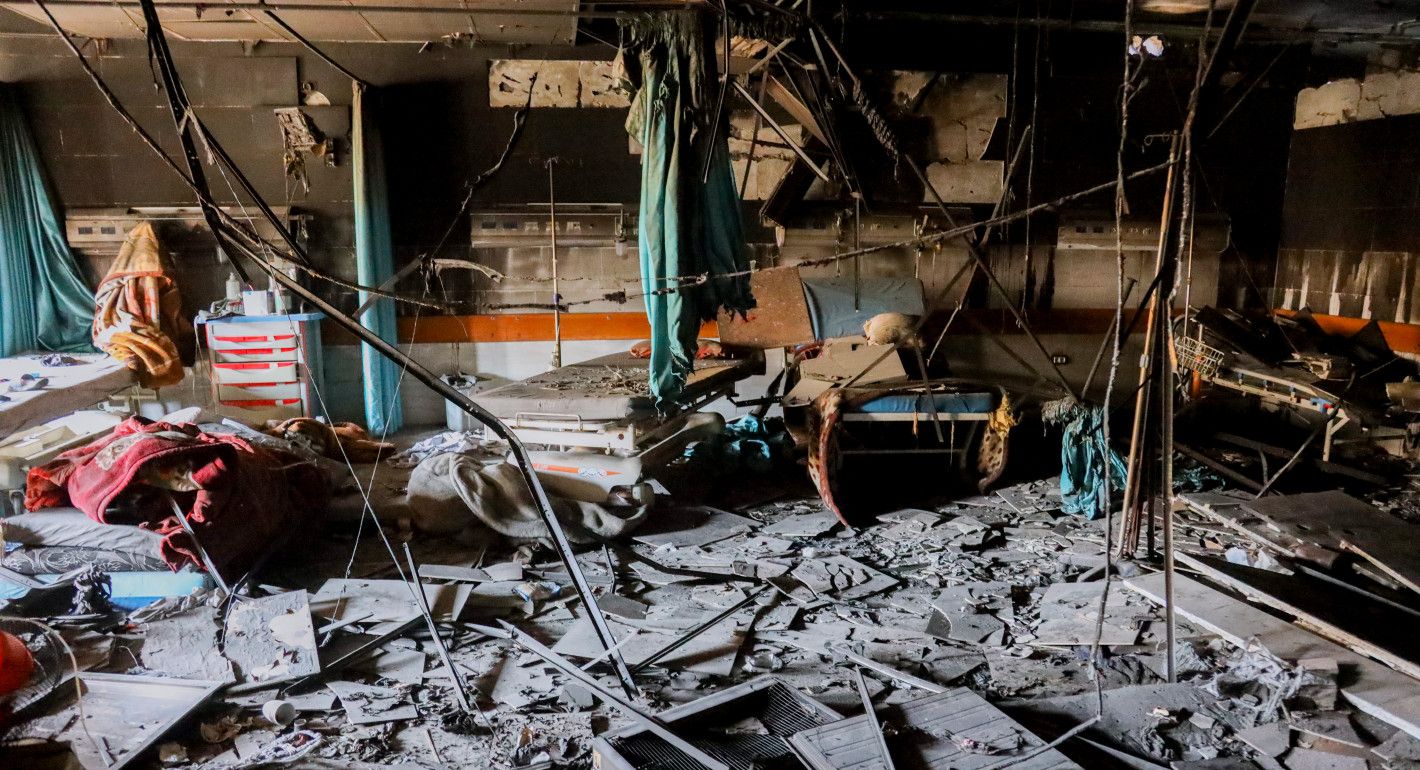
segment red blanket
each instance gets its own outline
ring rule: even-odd
[[[162,557],[174,570],[188,564],[204,567],[194,543],[172,511],[168,495],[177,501],[219,573],[229,581],[240,577],[325,505],[328,485],[322,471],[297,456],[257,447],[234,435],[204,433],[192,424],[155,423],[137,416],[117,426],[111,434],[87,446],[72,450],[29,472],[25,505],[30,510],[71,505],[101,523],[137,525],[163,534]]]

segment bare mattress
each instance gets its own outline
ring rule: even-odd
[[[520,415],[577,417],[594,422],[634,419],[654,415],[656,410],[649,388],[649,360],[634,357],[629,353],[617,353],[570,365],[473,395],[475,401],[501,419],[512,419]],[[680,399],[685,404],[762,371],[762,358],[748,359],[698,359]]]

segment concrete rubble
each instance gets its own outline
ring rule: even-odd
[[[860,767],[848,759],[876,756],[861,723],[860,671],[892,753],[905,755],[905,740],[922,749],[914,767],[991,767],[1013,755],[1029,767],[1318,768],[1414,768],[1420,737],[1352,705],[1335,659],[1279,660],[1261,646],[1237,644],[1182,616],[1176,628],[1177,682],[1167,683],[1162,610],[1129,578],[1151,572],[1147,564],[1106,560],[1103,523],[1059,513],[1057,484],[1046,479],[930,507],[897,510],[860,529],[844,527],[812,500],[788,498],[735,511],[688,505],[641,530],[629,541],[584,550],[577,557],[639,691],[621,708],[607,698],[623,698],[563,566],[544,551],[493,543],[474,551],[459,544],[415,541],[425,597],[454,669],[445,664],[419,609],[379,545],[361,542],[347,578],[318,578],[348,540],[312,548],[312,563],[277,569],[290,585],[264,584],[249,596],[202,595],[169,599],[67,637],[82,659],[80,667],[118,680],[191,682],[212,688],[141,754],[113,745],[110,767],[237,768],[278,761],[289,766],[509,767],[659,767],[656,751],[675,750],[648,733],[633,741],[622,734],[653,714],[715,714],[718,701],[777,686],[830,715],[783,734],[741,708],[723,722],[708,718],[657,721],[728,767]],[[75,704],[56,701],[7,730],[6,745],[71,744],[86,767],[95,767]],[[1238,563],[1273,565],[1254,542],[1185,510],[1177,524],[1184,544]],[[935,727],[935,703],[988,711],[991,718]],[[508,638],[499,621],[547,645],[530,648]],[[830,748],[836,736],[858,735],[855,752]],[[563,673],[570,664],[595,677],[585,684]]]

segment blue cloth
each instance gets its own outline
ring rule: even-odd
[[[352,164],[353,170],[355,245],[358,281],[365,286],[378,286],[394,275],[393,254],[384,161],[377,116],[370,102],[376,99],[363,85],[355,82],[352,112]],[[402,405],[399,399],[399,367],[367,344],[362,344],[361,349],[365,417],[368,430],[380,436],[400,429],[403,420]],[[361,324],[392,344],[397,344],[397,318],[393,299],[378,299],[359,319]],[[369,300],[369,292],[359,292],[359,304]]]
[[[861,335],[865,323],[874,316],[886,312],[897,312],[912,316],[922,316],[925,312],[922,283],[917,279],[910,277],[862,278],[859,285],[857,309],[854,308],[854,285],[852,276],[804,279],[803,283],[815,337],[820,340],[838,337]]]
[[[90,335],[95,309],[94,295],[84,281],[66,241],[47,188],[36,147],[14,85],[0,83],[0,357],[36,349],[69,352],[93,351]]]
[[[1064,410],[1054,421],[1063,423],[1060,484],[1063,511],[1090,519],[1101,517],[1111,501],[1106,498],[1106,473],[1109,473],[1109,488],[1116,492],[1122,491],[1127,471],[1124,461],[1105,441],[1103,427],[1104,411],[1101,406],[1081,404],[1077,402]]]
[[[995,411],[996,394],[985,392],[975,393],[937,393],[930,402],[925,394],[912,394],[906,393],[881,396],[862,404],[854,410],[861,413],[894,413],[901,414],[930,412],[935,402],[935,411],[942,413],[968,414],[975,413],[987,413]]]
[[[780,419],[763,420],[752,415],[745,415],[728,423],[722,432],[712,438],[690,444],[683,453],[685,457],[711,475],[731,475],[739,472],[764,473],[772,470],[776,463],[792,457],[793,441]]]
[[[738,196],[731,171],[724,125],[712,129],[709,118],[715,107],[705,97],[707,40],[697,16],[690,14],[659,14],[629,24],[631,45],[640,49],[641,83],[627,119],[627,129],[643,146],[638,228],[638,245],[645,304],[651,331],[650,388],[659,408],[665,408],[678,397],[692,369],[700,323],[716,318],[719,311],[744,312],[754,307],[746,276],[713,278],[748,268]],[[683,285],[677,278],[712,275],[705,283],[679,291],[667,291]],[[708,153],[708,177],[700,181]]]

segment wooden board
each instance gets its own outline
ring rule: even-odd
[[[970,690],[958,688],[879,710],[881,722],[897,728],[887,739],[894,764],[901,770],[977,770],[1009,763],[1011,757],[1025,756],[1045,742]],[[815,770],[884,770],[886,766],[866,714],[799,732],[789,740]],[[1019,770],[1075,770],[1080,767],[1054,748],[1012,765]],[[973,753],[962,747],[959,741],[968,738],[999,749],[999,753]]]
[[[1180,574],[1175,579],[1175,612],[1193,623],[1217,634],[1238,647],[1257,646],[1284,660],[1293,661],[1316,658],[1330,658],[1336,660],[1341,671],[1340,689],[1345,698],[1362,711],[1397,727],[1411,735],[1420,737],[1420,684],[1370,659]],[[1159,573],[1125,580],[1125,586],[1163,604],[1163,575]]]
[[[1232,563],[1225,560],[1180,552],[1176,555],[1180,562],[1200,571],[1211,579],[1237,590],[1247,596],[1293,616],[1299,625],[1420,680],[1420,650],[1416,647],[1410,626],[1418,621],[1415,617],[1406,618],[1400,610],[1381,602],[1367,599],[1364,595],[1300,574],[1289,575]]]
[[[808,305],[799,271],[795,266],[757,271],[750,276],[750,288],[757,306],[748,312],[746,319],[723,312],[718,319],[721,342],[727,345],[764,349],[787,347],[815,340],[815,335],[810,317]]]
[[[1281,529],[1284,533],[1300,540],[1315,542],[1327,548],[1335,547],[1358,555],[1412,590],[1420,592],[1420,551],[1414,547],[1414,538],[1420,534],[1420,529],[1342,492],[1331,491],[1264,498],[1247,503],[1244,507]]]

